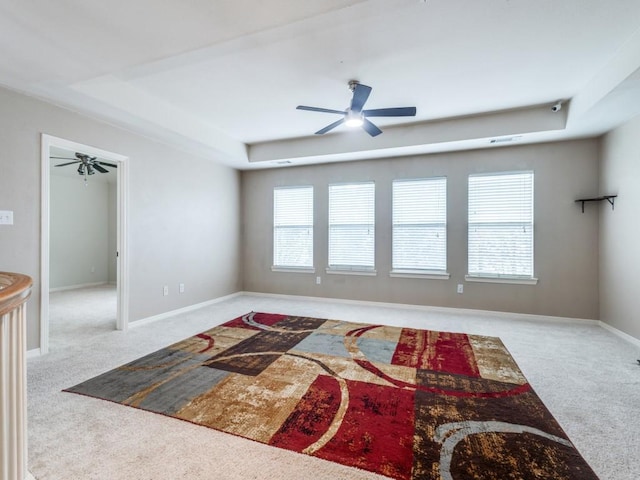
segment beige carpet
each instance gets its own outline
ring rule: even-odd
[[[454,313],[360,306],[346,304],[243,296],[204,309],[132,329],[127,334],[111,330],[109,318],[98,318],[103,308],[81,299],[94,292],[78,291],[56,303],[56,313],[67,319],[66,327],[52,318],[52,353],[28,361],[29,410],[29,467],[36,479],[243,479],[374,479],[383,477],[261,444],[150,413],[94,399],[60,392],[65,388],[251,310],[277,312],[421,328],[456,331],[501,337],[536,391],[584,457],[602,480],[635,480],[640,469],[640,411],[638,400],[640,389],[640,369],[637,365],[638,349],[597,326],[576,324],[536,323],[493,314]],[[77,304],[85,304],[87,311],[80,316]],[[77,320],[70,322],[70,311]]]

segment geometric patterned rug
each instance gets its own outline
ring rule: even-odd
[[[553,479],[598,480],[596,476],[526,380],[499,338],[483,336],[346,322],[314,318],[252,312],[84,382],[65,391],[96,397],[173,417],[271,445],[402,480],[454,480],[471,479],[514,480]]]

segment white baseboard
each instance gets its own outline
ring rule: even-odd
[[[73,290],[83,288],[99,286],[106,285],[109,283],[105,281],[101,282],[98,282],[82,284],[67,286],[62,287],[50,288],[49,291],[51,293],[63,291]]]
[[[370,306],[386,308],[401,308],[415,310],[467,315],[491,315],[505,318],[541,322],[572,323],[587,325],[600,325],[601,321],[594,319],[584,319],[531,314],[457,308],[453,307],[445,307],[395,303],[357,300],[320,297],[303,296],[253,292],[241,292],[243,295],[298,300],[315,301],[329,303],[339,303],[364,306]]]
[[[243,292],[237,292],[228,295],[185,307],[181,308],[138,320],[129,322],[128,327],[131,328],[139,327],[145,325],[177,315],[182,314],[199,309],[237,297],[242,295]]]
[[[603,328],[611,332],[617,336],[635,345],[636,346],[640,347],[640,340],[602,321],[599,321],[599,325]]]
[[[138,327],[174,316],[199,309],[241,296],[249,296],[295,300],[312,301],[326,303],[336,303],[387,308],[400,308],[424,311],[439,312],[462,315],[490,315],[505,318],[529,321],[589,325],[595,325],[605,329],[633,344],[640,347],[640,340],[600,320],[519,313],[459,308],[395,303],[308,296],[242,291],[228,295],[138,320],[129,323],[129,328]],[[27,359],[41,355],[40,348],[27,351]]]
[[[26,354],[26,358],[28,359],[37,357],[41,356],[41,349],[39,348],[34,348],[36,349],[27,350]]]

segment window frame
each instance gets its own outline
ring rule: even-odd
[[[438,279],[447,279],[451,277],[448,271],[448,202],[447,194],[448,180],[447,176],[436,176],[432,177],[396,179],[392,180],[391,221],[391,226],[392,230],[391,239],[391,259],[392,269],[390,273],[390,277],[411,278]],[[423,268],[417,266],[395,267],[395,258],[398,245],[396,241],[396,234],[403,225],[408,226],[410,225],[420,227],[444,227],[444,259],[440,259],[444,264],[444,268],[435,268],[435,266]],[[412,183],[423,184],[425,187],[436,182],[443,182],[444,186],[444,196],[442,204],[443,210],[436,213],[444,218],[444,222],[424,222],[404,223],[397,220],[397,216],[400,212],[396,204],[397,196],[396,186],[405,183]],[[426,202],[434,200],[441,200],[427,191],[428,195],[423,200]],[[443,188],[437,185],[432,188]]]
[[[363,181],[332,183],[328,185],[327,224],[327,261],[328,265],[326,269],[326,274],[360,275],[369,276],[373,276],[377,275],[375,266],[376,256],[376,195],[375,181]],[[332,228],[336,225],[341,225],[345,227],[367,227],[373,230],[371,237],[373,241],[371,257],[371,265],[343,264],[336,263],[332,265]],[[354,186],[357,185],[370,185],[374,191],[371,192],[372,200],[372,205],[366,208],[371,208],[371,213],[372,223],[366,222],[355,222],[347,224],[332,224],[332,188],[344,186]]]
[[[315,221],[314,200],[315,190],[313,185],[294,185],[290,186],[281,186],[273,188],[272,216],[272,225],[273,229],[272,236],[272,265],[271,270],[274,272],[300,273],[315,273],[314,258],[314,233]],[[276,263],[278,242],[277,241],[277,231],[280,229],[291,229],[293,228],[310,230],[311,242],[309,256],[311,260],[311,265],[289,265]],[[276,191],[286,191],[288,190],[310,190],[311,201],[310,203],[311,211],[306,214],[310,214],[311,224],[286,224],[276,225],[277,208],[276,201]]]
[[[534,213],[535,193],[535,172],[532,170],[520,170],[516,171],[492,172],[477,174],[468,174],[467,189],[467,273],[464,280],[472,282],[501,283],[535,285],[539,281],[535,276],[535,217]],[[472,225],[481,223],[488,224],[523,224],[530,225],[530,235],[531,241],[530,248],[531,254],[530,261],[531,275],[522,275],[502,273],[480,272],[470,272],[471,245],[471,231]],[[498,222],[471,222],[471,202],[472,198],[471,193],[471,177],[494,177],[514,175],[521,175],[523,174],[529,174],[531,178],[530,222],[516,222],[512,221]]]

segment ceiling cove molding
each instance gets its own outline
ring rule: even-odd
[[[304,162],[313,159],[317,160],[325,157],[329,161],[334,161],[373,158],[399,154],[410,155],[433,149],[434,145],[526,134],[534,132],[545,132],[565,129],[567,120],[567,108],[555,113],[551,111],[550,105],[545,104],[527,108],[517,109],[403,125],[386,127],[382,126],[384,134],[373,138],[360,131],[336,133],[328,135],[281,140],[251,144],[248,148],[249,163],[289,161],[300,160]]]
[[[569,119],[569,126],[581,120],[584,115],[618,88],[622,86],[626,80],[640,72],[640,30],[639,28],[609,62],[573,97]]]
[[[94,99],[121,110],[210,148],[221,156],[239,159],[247,159],[247,148],[244,143],[234,139],[215,127],[196,117],[152,95],[113,75],[108,75],[73,85],[72,89]]]

